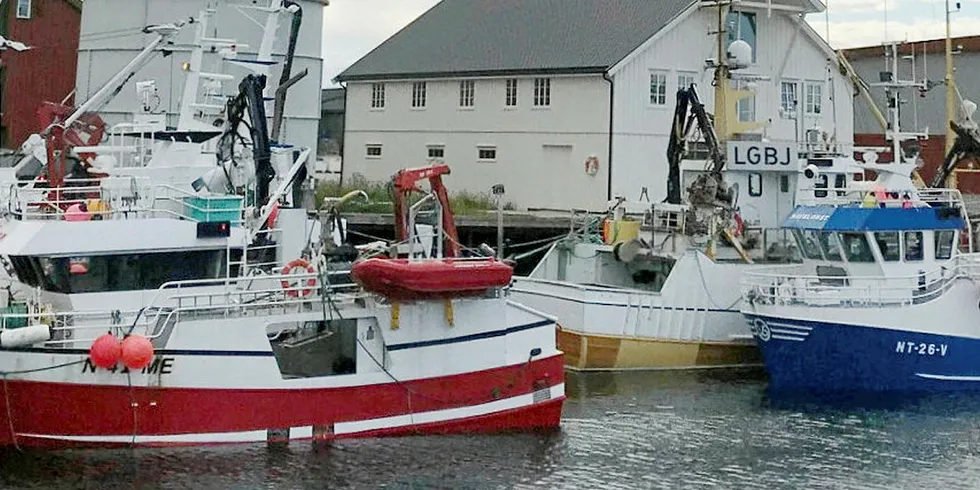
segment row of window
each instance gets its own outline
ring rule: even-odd
[[[483,145],[476,146],[477,154],[477,160],[481,162],[494,162],[497,158],[497,150],[495,146]],[[443,159],[445,154],[445,145],[428,145],[426,151],[426,155],[427,159]],[[366,157],[370,159],[380,159],[383,155],[383,145],[379,144],[366,144]]]
[[[873,251],[864,233],[832,232],[821,232],[814,230],[793,230],[805,258],[841,262],[845,257],[848,262],[875,262]],[[890,232],[874,232],[876,245],[884,261],[896,261],[915,262],[924,260],[923,239],[923,231]],[[955,230],[935,230],[934,235],[934,257],[943,260],[951,258],[954,244]]]
[[[819,116],[822,112],[823,89],[824,81],[801,81],[785,80],[780,83],[780,117],[787,119],[792,119],[796,113],[799,102],[800,87],[802,86],[804,95],[803,108],[806,115],[811,116]],[[649,75],[649,103],[653,106],[667,106],[669,101],[668,94],[676,91],[668,92],[669,71],[652,69]],[[753,121],[755,117],[755,96],[738,101],[738,112],[740,121]],[[695,83],[696,72],[676,71],[677,89],[686,88]],[[746,88],[737,83],[735,88]]]
[[[533,82],[532,107],[550,107],[551,95],[551,78],[536,78]],[[461,80],[458,87],[458,107],[463,108],[475,108],[476,94],[476,84],[474,80]],[[411,108],[422,109],[427,106],[427,81],[412,82]],[[506,79],[505,86],[504,106],[509,108],[518,107],[518,79]],[[385,83],[372,83],[371,88],[371,101],[370,105],[372,109],[384,109],[386,105]]]

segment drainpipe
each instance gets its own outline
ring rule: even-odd
[[[607,161],[607,202],[613,199],[612,187],[613,189],[612,172],[613,142],[613,123],[614,113],[613,109],[614,101],[614,84],[607,71],[602,74],[604,80],[609,83],[609,125],[608,136],[609,134]]]

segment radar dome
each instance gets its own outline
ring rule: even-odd
[[[727,52],[728,57],[734,69],[743,68],[750,66],[752,62],[752,47],[745,40],[737,40],[729,45]]]

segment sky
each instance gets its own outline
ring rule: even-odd
[[[807,20],[821,36],[828,38],[828,16],[829,20],[829,42],[835,49],[877,45],[886,40],[913,41],[943,37],[945,33],[945,0],[824,0],[828,7],[828,12],[808,15]],[[324,87],[335,86],[332,79],[341,72],[434,5],[440,0],[332,0],[324,10],[323,56],[324,60]],[[950,0],[952,36],[980,35],[980,0],[960,0],[960,10],[955,12],[957,1]]]

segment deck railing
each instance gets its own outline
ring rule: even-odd
[[[790,305],[806,307],[851,307],[858,308],[903,307],[929,302],[941,296],[957,281],[962,279],[980,281],[980,254],[964,254],[956,257],[947,265],[928,271],[920,271],[912,275],[890,276],[850,276],[842,273],[843,269],[826,266],[818,266],[817,273],[811,273],[806,265],[797,265],[774,267],[744,273],[741,282],[742,299],[751,304],[772,305]]]
[[[233,225],[242,223],[243,196],[231,195],[204,196],[170,185],[152,184],[151,178],[131,176],[100,179],[78,179],[66,181],[62,188],[41,188],[12,184],[7,187],[0,197],[7,202],[7,214],[22,220],[79,220],[100,219],[105,220],[159,218],[166,217],[196,221],[230,221]],[[75,205],[84,205],[86,209],[80,212]]]

